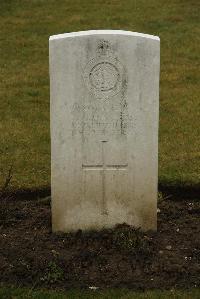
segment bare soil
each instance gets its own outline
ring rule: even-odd
[[[0,202],[0,283],[13,284],[20,286],[42,287],[66,289],[71,288],[86,288],[93,286],[103,288],[126,287],[140,290],[155,288],[167,289],[172,288],[188,288],[200,286],[200,201],[196,198],[192,199],[186,195],[182,201],[177,194],[173,195],[159,202],[158,219],[158,231],[144,233],[125,224],[119,225],[112,229],[108,230],[84,232],[53,234],[51,230],[51,211],[49,198],[36,198],[25,193],[20,195],[2,196]]]

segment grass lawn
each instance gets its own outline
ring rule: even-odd
[[[27,298],[40,299],[76,299],[80,298],[87,299],[112,299],[110,298],[119,299],[178,299],[198,299],[200,295],[200,290],[196,289],[189,291],[174,290],[168,291],[158,291],[160,290],[153,291],[149,291],[144,293],[140,292],[134,292],[124,289],[119,290],[97,291],[89,290],[91,291],[78,291],[76,290],[64,292],[48,291],[33,291],[29,289],[11,288],[7,288],[3,287],[5,288],[0,288],[0,295],[2,299],[23,299]]]
[[[48,63],[48,39],[50,35],[67,32],[92,29],[123,29],[157,35],[161,38],[161,70],[160,93],[160,129],[159,152],[159,181],[164,184],[172,183],[176,185],[185,183],[195,185],[199,183],[200,163],[200,128],[199,124],[200,114],[200,108],[198,84],[198,65],[199,45],[198,40],[200,33],[198,9],[199,0],[153,0],[149,1],[145,0],[61,0],[0,0],[0,79],[1,83],[0,94],[0,184],[3,184],[10,165],[13,164],[13,178],[11,184],[13,189],[29,188],[30,189],[41,188],[50,186],[50,153],[49,114],[49,86]]]

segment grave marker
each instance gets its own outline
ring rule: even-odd
[[[69,231],[79,229],[100,229],[104,227],[112,227],[118,223],[126,223],[144,229],[156,229],[157,197],[158,114],[159,98],[159,71],[160,43],[158,37],[137,33],[112,30],[97,30],[57,35],[50,37],[51,132],[52,158],[52,215],[53,231]]]

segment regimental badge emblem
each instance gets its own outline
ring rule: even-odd
[[[113,96],[119,93],[123,86],[123,82],[125,81],[125,70],[118,58],[113,52],[110,45],[108,41],[101,41],[98,46],[97,51],[97,55],[86,64],[84,71],[84,80],[89,91],[97,98],[108,98]]]

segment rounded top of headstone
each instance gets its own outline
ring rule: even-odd
[[[83,36],[102,35],[122,35],[127,36],[138,37],[155,40],[159,41],[161,39],[157,36],[147,34],[129,31],[121,30],[89,30],[87,31],[72,32],[68,33],[60,34],[50,36],[49,40],[51,41],[52,40],[68,38],[79,37]]]

